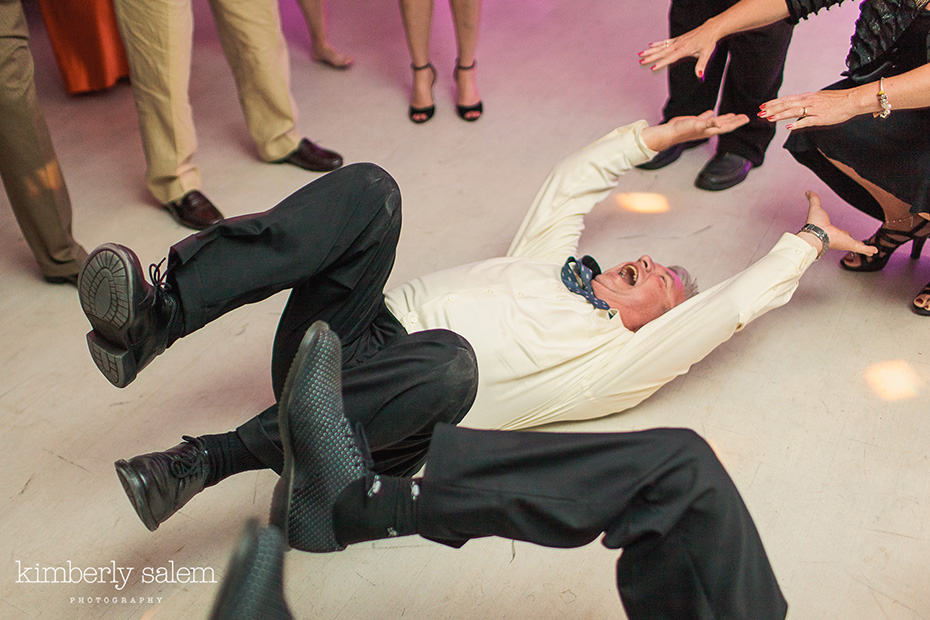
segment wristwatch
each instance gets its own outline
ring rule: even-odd
[[[801,228],[799,232],[809,232],[818,238],[821,242],[822,246],[815,260],[819,260],[829,248],[830,242],[829,237],[825,231],[820,227],[810,223],[807,223]]]

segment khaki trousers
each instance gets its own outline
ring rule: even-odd
[[[43,275],[50,277],[70,276],[77,273],[86,255],[85,250],[71,237],[71,204],[44,117],[38,105],[34,81],[34,65],[28,42],[29,35],[20,0],[0,0],[0,176],[25,240],[31,249]]]
[[[192,159],[197,143],[188,93],[193,39],[192,0],[114,0],[118,24],[127,51],[132,87],[139,118],[141,136],[147,164],[146,182],[154,197],[162,204],[177,199],[189,191],[200,188],[200,174]],[[280,22],[277,0],[209,0],[222,47],[232,70],[248,129],[257,147],[261,160],[270,161],[282,158],[297,148],[300,139],[295,132],[296,106],[290,94],[289,60]]]

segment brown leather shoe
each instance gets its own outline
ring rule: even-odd
[[[176,222],[183,226],[197,230],[202,230],[217,222],[221,221],[224,217],[206,196],[197,190],[192,190],[185,194],[178,200],[169,202],[164,205]]]
[[[202,439],[184,436],[183,442],[166,451],[139,455],[127,461],[122,459],[115,462],[115,469],[125,492],[137,514],[149,530],[153,531],[203,489],[209,473],[207,454]]]
[[[341,154],[322,148],[306,138],[302,138],[296,149],[284,158],[271,162],[275,163],[289,163],[307,170],[321,172],[330,171],[339,168],[344,163]]]

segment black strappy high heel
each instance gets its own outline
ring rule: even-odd
[[[912,241],[911,260],[919,258],[923,247],[930,233],[930,222],[922,221],[908,231],[898,231],[890,230],[884,226],[880,227],[869,239],[864,241],[867,245],[871,245],[877,248],[878,252],[872,256],[857,255],[860,260],[859,266],[850,266],[845,261],[845,257],[840,262],[841,267],[850,271],[865,272],[877,271],[884,268],[892,254],[902,245],[908,241]]]
[[[460,118],[469,122],[473,122],[479,119],[483,112],[483,103],[479,100],[476,104],[470,105],[464,105],[456,104],[457,112]],[[453,78],[457,80],[457,75],[459,71],[467,71],[474,70],[476,66],[476,60],[469,66],[461,66],[456,58],[456,66],[453,73]],[[478,114],[470,117],[466,115],[476,112]]]
[[[425,123],[433,117],[435,110],[435,104],[423,107],[415,107],[412,105],[409,106],[408,115],[411,121],[418,124]],[[432,73],[431,89],[435,83],[437,75],[436,71],[430,61],[424,65],[418,66],[411,64],[411,68],[414,72],[429,69]],[[417,115],[423,115],[423,118],[413,118]]]

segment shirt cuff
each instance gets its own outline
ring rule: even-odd
[[[649,126],[648,122],[645,120],[640,120],[630,125],[633,129],[636,143],[639,149],[646,159],[640,162],[633,161],[636,157],[631,157],[631,162],[634,166],[652,160],[658,152],[653,150],[646,145],[642,138],[642,131]]]
[[[777,251],[784,248],[787,253],[796,256],[798,259],[800,269],[805,270],[817,259],[817,250],[801,238],[794,234],[785,232],[772,251]]]

